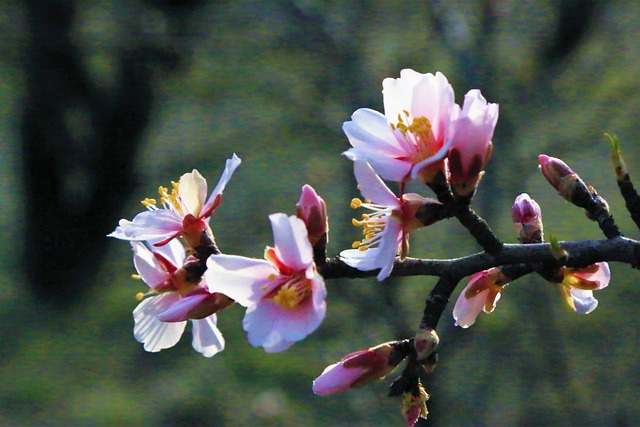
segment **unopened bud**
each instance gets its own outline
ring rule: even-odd
[[[541,171],[547,180],[559,193],[567,201],[572,202],[575,194],[579,191],[586,190],[586,186],[579,176],[564,162],[559,159],[542,154],[538,156],[539,166]]]
[[[523,243],[540,243],[543,239],[543,226],[540,206],[526,193],[522,193],[516,198],[511,210],[512,219],[520,240]]]
[[[624,181],[627,176],[628,176],[628,172],[622,155],[618,138],[614,135],[610,135],[605,132],[605,136],[608,140],[611,146],[612,151],[611,154],[611,159],[615,169],[616,177],[618,181]]]
[[[328,239],[328,220],[326,204],[323,200],[310,185],[304,185],[302,191],[300,199],[296,206],[296,216],[304,221],[307,228],[309,241],[314,246],[326,235]]]
[[[414,339],[414,349],[415,347],[417,361],[421,361],[427,359],[436,349],[439,343],[439,337],[435,330],[431,328],[427,328],[419,331],[416,335]]]

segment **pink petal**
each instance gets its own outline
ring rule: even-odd
[[[309,265],[313,263],[313,251],[307,236],[307,231],[306,226],[303,221],[295,216],[288,216],[282,213],[269,214],[274,236],[275,249],[277,256],[282,263],[296,271],[306,270]]]
[[[363,197],[372,201],[373,203],[385,206],[399,207],[400,203],[398,198],[385,184],[379,176],[375,173],[370,164],[359,161],[354,161],[354,174],[359,186],[360,191]]]
[[[226,295],[245,307],[249,306],[260,300],[265,293],[269,291],[270,281],[269,277],[278,273],[268,261],[236,256],[220,254],[209,257],[207,261],[207,270],[204,276],[210,292],[218,292]]]
[[[169,277],[169,273],[165,271],[161,265],[146,245],[141,242],[130,242],[134,253],[133,259],[136,270],[144,282],[152,288],[168,279]]]
[[[591,272],[587,269],[578,270],[574,274],[579,278],[593,282],[597,284],[596,290],[602,289],[608,286],[611,276],[610,269],[608,263],[604,262],[599,262],[594,265],[598,266],[597,271]]]
[[[212,295],[208,292],[205,291],[201,293],[196,293],[182,298],[174,303],[166,310],[157,315],[158,320],[165,322],[180,322],[189,320],[189,313],[196,308],[204,301]]]
[[[363,375],[369,371],[367,369],[359,368],[345,368],[341,362],[328,366],[320,376],[313,381],[312,389],[315,394],[323,396],[347,390]]]
[[[467,298],[465,296],[467,288],[465,288],[460,294],[455,304],[453,311],[453,316],[455,321],[455,325],[463,328],[467,328],[474,324],[478,315],[483,310],[486,303],[486,299],[489,293],[489,288],[483,291],[471,298]]]

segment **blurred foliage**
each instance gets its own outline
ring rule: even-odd
[[[339,155],[349,146],[340,126],[359,106],[382,110],[381,81],[405,68],[446,73],[460,103],[466,90],[479,87],[489,101],[500,103],[500,118],[494,141],[494,154],[474,204],[505,242],[515,242],[508,209],[517,194],[527,191],[542,207],[546,231],[566,240],[602,238],[596,226],[556,195],[537,172],[536,157],[541,152],[563,158],[606,198],[622,229],[632,238],[637,236],[614,183],[604,131],[618,134],[632,176],[640,176],[639,124],[640,44],[637,35],[640,11],[634,0],[440,1],[405,3],[377,1],[191,1],[77,0],[71,36],[93,84],[106,91],[118,85],[118,55],[132,46],[143,45],[176,52],[180,58],[172,69],[156,64],[152,74],[151,115],[139,146],[133,148],[136,181],[128,188],[109,189],[125,198],[121,212],[109,212],[114,221],[100,236],[140,210],[138,201],[195,167],[214,185],[226,159],[235,151],[243,161],[211,223],[223,252],[259,257],[272,239],[267,214],[293,211],[301,186],[308,182],[327,200],[331,220],[330,255],[336,254],[359,235],[350,225],[349,199],[357,195],[350,162]],[[19,129],[27,90],[25,46],[29,43],[24,6],[5,0],[0,3],[0,137],[0,184],[2,188],[0,268],[0,379],[0,425],[180,425],[335,426],[402,425],[397,401],[386,398],[388,381],[332,397],[314,397],[309,386],[322,369],[348,352],[412,335],[434,278],[392,278],[380,284],[373,279],[329,281],[328,317],[316,333],[281,355],[250,347],[241,328],[243,309],[234,306],[218,318],[228,343],[225,351],[209,360],[192,351],[188,332],[177,347],[150,355],[132,338],[132,311],[140,284],[132,280],[131,252],[126,243],[103,239],[107,254],[80,291],[66,269],[78,264],[72,257],[51,274],[60,287],[82,295],[80,299],[54,308],[35,297],[26,276],[32,243],[22,238],[31,218],[25,214],[24,164]],[[440,365],[424,385],[432,395],[428,425],[633,425],[640,419],[637,312],[640,301],[636,272],[624,265],[613,265],[612,285],[597,295],[601,307],[586,317],[567,311],[554,288],[533,275],[510,285],[492,316],[482,316],[470,330],[455,329],[448,310],[440,323]],[[478,247],[453,220],[415,234],[411,256],[449,258],[477,252]],[[82,120],[71,120],[76,132],[82,133]],[[38,248],[55,254],[56,247]]]

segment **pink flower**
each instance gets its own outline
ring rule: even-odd
[[[182,272],[180,268],[185,260],[185,250],[177,240],[172,240],[166,245],[151,251],[143,242],[131,242],[134,253],[134,264],[141,279],[151,288],[151,292],[146,295],[139,294],[139,298],[144,298],[132,313],[135,321],[134,332],[135,339],[144,344],[144,350],[151,352],[156,352],[173,346],[177,343],[185,329],[188,317],[179,320],[163,320],[163,316],[175,310],[183,301],[182,294],[192,294],[200,289],[204,289],[202,284],[198,285],[186,282],[181,275]],[[194,349],[206,357],[211,357],[223,349],[225,342],[216,325],[216,315],[209,313],[206,317],[202,316],[192,321],[193,329],[193,339],[192,344]],[[202,308],[198,313],[203,314]]]
[[[450,145],[449,137],[451,116],[455,106],[453,90],[443,73],[429,74],[421,74],[410,69],[403,69],[398,79],[388,78],[383,81],[384,114],[365,108],[358,109],[352,116],[352,120],[344,123],[343,129],[353,147],[344,153],[349,159],[368,162],[382,178],[395,181],[405,181],[419,177],[428,183],[436,173],[443,170],[445,157]]]
[[[396,256],[399,252],[402,259],[407,256],[409,232],[424,225],[415,216],[416,210],[428,200],[416,194],[404,194],[400,199],[388,188],[367,162],[354,161],[354,172],[360,191],[367,201],[363,202],[359,199],[353,199],[351,205],[354,208],[362,207],[371,210],[373,214],[363,214],[363,220],[353,220],[354,225],[363,227],[364,239],[360,242],[355,242],[352,249],[340,252],[340,256],[347,265],[363,271],[382,269],[377,277],[380,281],[389,276],[393,268]]]
[[[490,313],[494,310],[497,303],[500,298],[502,289],[507,283],[507,279],[498,267],[479,272],[471,276],[467,285],[458,298],[453,310],[453,316],[455,321],[455,325],[463,328],[467,328],[475,323],[476,319],[480,312]]]
[[[143,241],[156,241],[155,246],[162,246],[172,239],[182,235],[191,246],[199,246],[201,237],[203,232],[211,232],[208,223],[209,219],[221,201],[224,188],[241,161],[234,153],[232,158],[226,161],[226,167],[218,183],[207,200],[207,182],[197,170],[182,175],[178,183],[172,182],[173,188],[171,192],[163,186],[159,190],[161,207],[156,206],[156,199],[146,199],[141,202],[148,210],[136,215],[132,222],[125,219],[120,220],[119,225],[109,236],[124,240]]]
[[[395,369],[396,365],[389,365],[390,357],[393,352],[393,348],[389,343],[385,343],[367,350],[363,350],[351,353],[342,358],[339,362],[328,366],[319,377],[314,380],[312,388],[314,393],[318,395],[328,395],[364,385],[376,380],[383,378]]]
[[[317,273],[313,259],[312,248],[307,236],[307,231],[304,222],[294,216],[288,217],[283,213],[269,215],[274,234],[275,248],[268,247],[265,252],[266,261],[222,254],[211,256],[207,261],[207,270],[204,275],[211,291],[222,293],[248,308],[243,321],[243,327],[248,333],[249,342],[254,346],[261,346],[268,352],[279,352],[287,349],[296,342],[303,339],[315,330],[324,318],[326,310],[326,291],[323,278]]]
[[[452,189],[455,194],[461,196],[466,196],[473,194],[482,175],[484,167],[490,158],[492,147],[491,141],[498,118],[498,104],[488,103],[478,89],[473,89],[466,94],[462,110],[456,105],[452,117],[453,121],[452,125],[453,129],[451,143],[448,153],[449,178]]]
[[[608,263],[604,262],[600,262],[581,269],[575,270],[568,268],[563,268],[564,278],[561,284],[560,289],[565,301],[569,307],[578,313],[583,314],[587,314],[593,311],[598,306],[598,301],[593,296],[593,290],[599,290],[608,286],[611,275]]]
[[[304,221],[307,228],[309,239],[313,247],[324,236],[328,234],[328,227],[327,210],[325,201],[318,195],[312,187],[308,185],[304,185],[302,191],[300,199],[296,206],[296,216]]]

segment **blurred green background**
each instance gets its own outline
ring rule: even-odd
[[[243,160],[211,222],[222,252],[258,257],[272,240],[267,214],[292,212],[303,184],[312,184],[328,203],[331,225],[329,252],[334,256],[359,236],[350,223],[349,199],[358,195],[349,162],[340,154],[350,146],[340,127],[359,106],[382,110],[381,81],[407,67],[422,72],[443,71],[454,87],[458,104],[468,89],[479,88],[490,102],[500,103],[500,117],[494,139],[494,154],[473,205],[505,242],[515,242],[509,212],[513,199],[525,190],[542,206],[546,232],[565,240],[602,238],[596,226],[555,194],[537,171],[536,157],[540,152],[563,158],[605,197],[626,236],[638,237],[617,191],[603,132],[618,134],[632,175],[639,176],[640,7],[634,0],[444,1],[414,2],[357,1],[56,0],[0,1],[0,222],[0,425],[183,426],[342,426],[403,425],[397,400],[385,397],[390,380],[327,398],[312,395],[310,383],[324,368],[349,352],[413,335],[434,278],[391,278],[380,284],[373,279],[328,281],[328,316],[316,333],[279,355],[250,347],[240,325],[244,310],[235,306],[218,317],[228,347],[210,360],[192,350],[188,332],[178,346],[152,355],[132,338],[134,295],[145,288],[134,280],[129,244],[105,238],[121,218],[131,218],[142,208],[138,201],[195,167],[214,185],[229,155],[236,152]],[[431,395],[429,420],[419,425],[448,426],[491,425],[632,426],[640,421],[638,313],[640,275],[628,266],[615,264],[611,286],[596,295],[601,305],[589,316],[576,315],[564,306],[556,289],[533,276],[515,282],[506,291],[495,312],[466,330],[454,327],[449,306],[440,324],[440,365],[424,382]],[[455,221],[444,221],[414,235],[411,256],[450,259],[480,250]],[[410,188],[429,197],[425,188]]]

